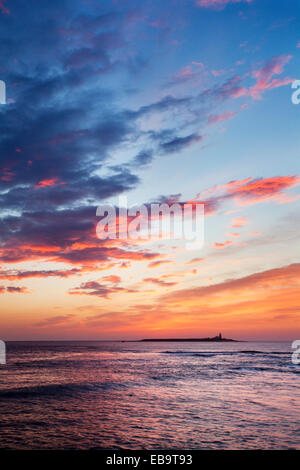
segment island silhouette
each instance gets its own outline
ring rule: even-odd
[[[193,342],[239,342],[239,340],[238,340],[223,338],[221,333],[218,333],[220,334],[214,337],[196,338],[149,338],[138,340],[141,342]]]

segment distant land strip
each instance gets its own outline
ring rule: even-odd
[[[229,339],[225,338],[221,338],[217,336],[218,337],[208,338],[210,337],[204,338],[156,338],[142,339],[138,341],[142,342],[239,342],[239,340]]]

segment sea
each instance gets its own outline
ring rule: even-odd
[[[138,449],[156,450],[161,449],[185,450],[200,449],[300,449],[300,366],[292,363],[291,343],[279,342],[242,342],[224,343],[168,342],[46,341],[40,342],[7,342],[7,364],[0,367],[0,449]]]

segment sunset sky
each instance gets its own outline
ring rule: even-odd
[[[292,82],[300,77],[300,5],[298,1],[262,0],[54,0],[50,1],[0,0],[0,79],[6,82],[8,103],[0,106],[0,340],[58,339],[139,339],[144,337],[187,336],[214,336],[221,331],[224,336],[249,340],[292,340],[300,338],[300,166],[299,151],[300,107],[291,103]],[[168,201],[184,203],[191,200],[205,204],[205,244],[201,250],[187,250],[183,240],[99,240],[96,236],[96,208],[101,204],[117,204],[119,195],[127,196],[129,205]]]

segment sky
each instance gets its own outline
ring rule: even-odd
[[[0,79],[6,83],[7,102],[0,105],[0,333],[2,340],[127,339],[203,336],[214,336],[221,331],[223,336],[246,340],[294,340],[300,338],[300,242],[300,180],[299,141],[300,107],[291,102],[293,80],[300,79],[299,1],[295,0],[150,0],[57,0],[38,2],[31,0],[0,0]],[[183,204],[192,201],[205,205],[205,240],[202,249],[188,250],[182,240],[153,239],[149,240],[100,239],[96,237],[97,207],[104,204],[117,206],[119,196],[127,196],[129,205],[168,202]]]

